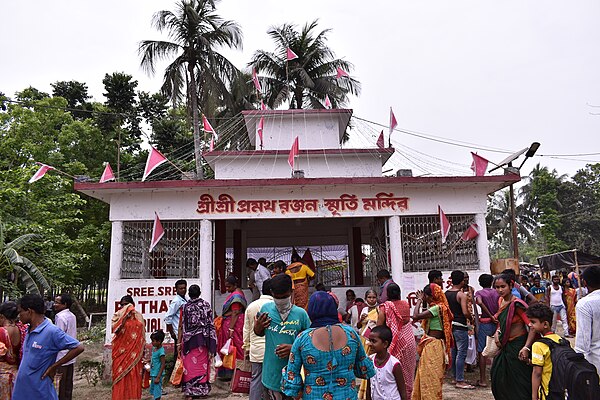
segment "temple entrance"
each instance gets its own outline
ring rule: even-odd
[[[258,219],[215,221],[215,244],[214,248],[216,289],[220,289],[222,284],[221,278],[232,274],[238,277],[243,287],[247,287],[247,272],[245,266],[247,258],[259,259],[264,256],[268,265],[282,259],[288,265],[294,249],[316,273],[316,282],[332,287],[347,286],[376,286],[375,274],[379,268],[387,268],[385,230],[385,218],[374,218],[332,218]]]

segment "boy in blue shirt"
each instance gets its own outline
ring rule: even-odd
[[[292,304],[291,298],[292,290],[292,281],[289,275],[282,274],[271,278],[271,290],[273,301],[263,305],[254,325],[254,333],[258,336],[265,336],[265,347],[263,363],[262,382],[268,393],[270,399],[278,400],[289,399],[281,391],[282,370],[287,364],[291,349],[295,339],[302,331],[310,327],[311,322],[305,310]]]
[[[153,396],[154,400],[160,399],[162,395],[162,387],[165,371],[165,351],[163,345],[163,343],[166,334],[160,329],[151,334],[150,338],[153,346],[151,358],[150,378],[150,394]]]
[[[48,400],[58,400],[58,396],[53,384],[53,380],[57,370],[60,366],[76,357],[84,351],[84,347],[76,340],[51,323],[45,316],[45,303],[41,296],[33,294],[27,294],[18,303],[19,318],[22,323],[30,325],[23,346],[23,355],[15,383],[12,400],[23,400],[39,399]],[[57,361],[57,354],[62,350],[70,349],[65,356]]]

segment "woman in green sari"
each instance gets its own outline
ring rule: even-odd
[[[498,320],[497,343],[501,348],[500,353],[495,357],[491,370],[492,392],[496,400],[531,400],[531,382],[532,368],[527,362],[520,359],[519,354],[523,355],[525,351],[529,351],[526,344],[532,342],[528,339],[528,335],[535,336],[535,331],[528,332],[529,320],[526,315],[527,304],[514,296],[511,291],[515,283],[509,275],[501,274],[494,280],[494,286],[500,296],[499,303],[499,309],[496,315]]]

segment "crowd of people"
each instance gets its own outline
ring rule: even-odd
[[[520,277],[511,269],[494,276],[484,273],[478,279],[481,289],[476,291],[470,284],[468,273],[457,270],[451,272],[447,288],[441,271],[433,270],[428,273],[429,284],[417,292],[414,310],[401,296],[401,289],[386,270],[378,271],[379,291],[367,290],[362,299],[351,289],[346,292],[346,304],[341,306],[338,297],[322,284],[309,285],[316,274],[298,257],[288,267],[280,260],[269,268],[264,259],[248,259],[252,298],[249,303],[235,275],[226,278],[227,296],[218,316],[213,315],[213,307],[201,297],[200,287],[179,279],[175,285],[176,293],[165,315],[166,333],[173,339],[175,352],[183,366],[180,388],[187,400],[208,397],[214,379],[231,380],[238,361],[248,360],[251,365],[250,400],[321,399],[441,400],[444,379],[450,379],[457,389],[468,390],[490,386],[495,399],[547,399],[552,389],[552,343],[564,343],[556,331],[557,321],[561,321],[565,338],[575,335],[575,350],[600,372],[600,266],[589,266],[580,276],[556,274],[546,283],[538,276]],[[18,302],[5,302],[0,307],[0,399],[70,399],[72,394],[73,361],[84,349],[76,339],[75,317],[69,310],[73,301],[68,294],[61,294],[54,301],[55,324],[45,317],[46,305],[40,296],[26,295]],[[165,332],[159,330],[151,334],[152,355],[146,354],[145,325],[132,297],[125,295],[112,319],[112,399],[141,399],[143,371],[146,363],[152,398],[161,399],[165,377]],[[465,372],[475,361],[479,366],[479,380],[467,383]],[[488,381],[488,356],[493,359]],[[493,347],[497,350],[490,357],[488,349]]]

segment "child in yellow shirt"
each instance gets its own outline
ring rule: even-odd
[[[533,367],[532,378],[532,400],[539,400],[544,399],[548,396],[549,390],[549,385],[552,373],[552,365],[550,349],[546,344],[537,341],[532,344],[531,354]],[[551,330],[553,316],[553,312],[547,305],[540,303],[534,303],[527,309],[526,314],[531,323],[530,328],[535,330],[539,334],[558,343],[561,338]]]

